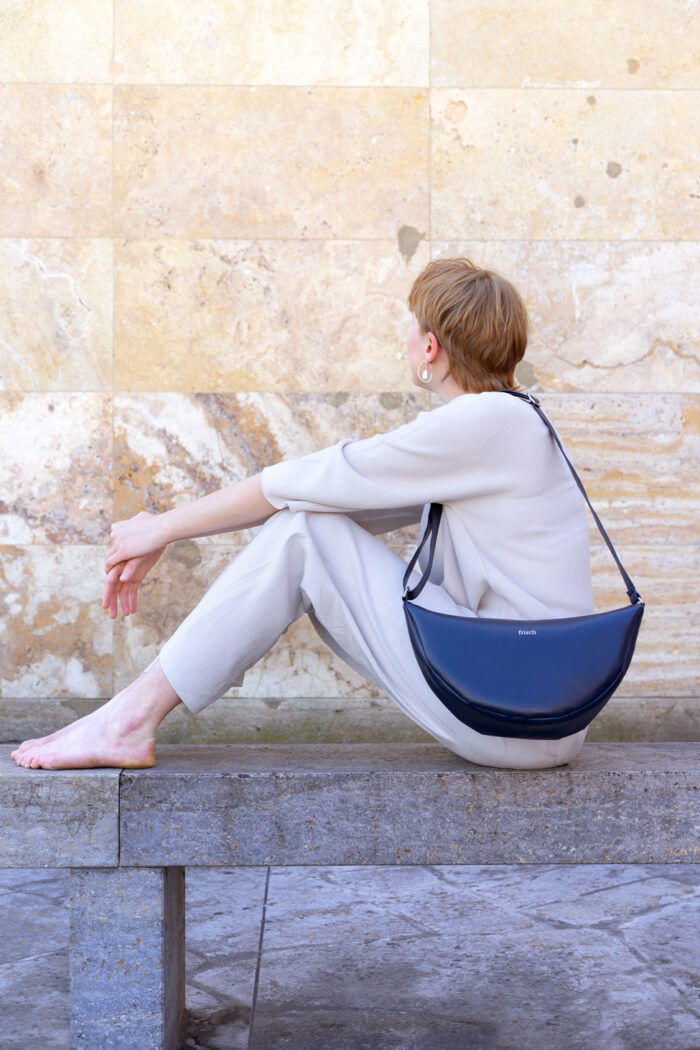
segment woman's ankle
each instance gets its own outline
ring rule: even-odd
[[[181,701],[170,685],[156,660],[152,665],[128,686],[117,694],[108,702],[110,719],[121,726],[123,732],[130,732],[146,728],[154,732],[163,720]]]

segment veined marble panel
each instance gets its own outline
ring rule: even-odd
[[[114,689],[122,688],[135,678],[157,655],[163,644],[195,606],[207,589],[241,549],[241,544],[212,547],[184,540],[168,550],[143,586],[137,613],[125,619],[121,614],[114,625]],[[381,696],[380,691],[336,656],[323,642],[305,615],[300,620],[290,627],[268,653],[247,672],[242,686],[229,690],[226,695],[278,697],[291,696]],[[240,616],[248,616],[246,609],[241,609]],[[233,615],[232,630],[236,629]]]
[[[700,87],[700,65],[698,61],[698,35],[700,14],[693,4],[675,0],[601,0],[593,5],[585,0],[533,0],[518,4],[501,0],[431,0],[431,81],[434,86],[533,87],[684,88]]]
[[[314,85],[318,84],[389,85],[428,85],[429,0],[378,0],[370,5],[357,0],[255,0],[235,0],[224,4],[217,0],[201,0],[196,4],[174,5],[166,0],[151,0],[146,4],[133,0],[115,0],[115,77],[117,82],[172,83]]]
[[[411,394],[386,393],[373,395],[345,394],[326,395],[226,394],[120,394],[115,398],[115,518],[127,518],[143,509],[162,512],[181,502],[193,500],[283,459],[298,457],[331,445],[345,437],[361,438],[395,429],[428,408],[427,395],[418,392]],[[221,534],[199,542],[231,545],[231,534]],[[407,542],[406,529],[396,533],[399,542]]]
[[[649,91],[545,89],[508,90],[434,88],[431,93],[432,121],[431,156],[431,236],[436,239],[537,239],[698,240],[700,198],[697,182],[698,156],[697,138],[687,131],[696,123],[697,93],[693,91]]]
[[[403,227],[394,241],[234,241],[136,240],[117,243],[115,258],[115,387],[122,390],[203,390],[344,391],[412,390],[405,349],[410,320],[406,299],[414,279],[429,260],[428,244],[419,240],[426,230]]]
[[[647,604],[631,668],[618,691],[620,696],[695,696],[700,686],[700,654],[694,627],[698,614],[698,600],[688,579],[688,566],[694,552],[691,546],[667,548],[660,560],[657,548],[631,547],[622,552],[623,562]],[[138,613],[126,619],[120,615],[114,626],[115,690],[131,682],[157,655],[162,646],[244,544],[243,534],[237,534],[238,542],[214,547],[186,540],[172,546],[143,586]],[[228,689],[227,696],[268,697],[322,697],[381,696],[383,692],[348,666],[325,645],[305,615],[282,635],[272,649],[247,671],[242,686]],[[625,606],[628,601],[622,580],[606,547],[592,554],[596,611]],[[386,535],[383,541],[406,561],[412,548]]]
[[[115,517],[127,517],[141,509],[164,510],[181,501],[194,499],[282,459],[294,458],[336,443],[344,437],[367,437],[396,428],[430,406],[429,396],[416,390],[415,394],[333,395],[252,393],[234,394],[120,394],[115,401]],[[700,493],[700,395],[561,394],[538,391],[542,408],[556,428],[597,512],[615,543],[657,546],[696,543]],[[592,517],[587,511],[592,544],[603,544]]]
[[[83,83],[111,82],[113,7],[112,0],[31,0],[6,0],[0,6],[0,82],[21,81]]]
[[[62,545],[52,548],[33,546],[0,548],[0,693],[4,697],[103,697],[111,695],[112,671],[112,623],[100,605],[104,580],[103,561],[106,550],[91,546]]]
[[[538,391],[542,409],[555,427],[592,503],[614,543],[653,546],[661,550],[668,544],[696,544],[698,539],[698,517],[700,509],[700,396],[677,394],[622,395],[608,394],[586,395],[557,395]],[[592,544],[604,544],[587,509]]]
[[[112,426],[110,397],[101,393],[0,394],[0,544],[89,543],[107,539],[112,502]]]
[[[38,239],[0,240],[0,264],[3,276],[0,292],[0,390],[112,390],[112,301],[113,259],[112,242],[106,240]]]
[[[632,663],[619,689],[619,695],[642,696],[697,697],[700,693],[700,650],[697,627],[700,616],[700,604],[696,583],[697,545],[665,546],[661,555],[658,547],[629,545],[623,548],[611,537],[623,564],[646,605]],[[599,546],[591,551],[596,611],[626,607],[629,603],[623,580],[608,549],[601,541]]]
[[[102,237],[111,235],[112,205],[112,86],[87,85],[18,84],[0,86],[0,236],[15,237]]]
[[[425,91],[410,88],[183,87],[115,86],[115,220],[117,232],[126,237],[157,235],[200,237],[393,237],[405,225],[426,231],[428,218],[428,100]]]
[[[590,242],[461,241],[432,243],[433,257],[468,256],[475,264],[496,270],[516,286],[526,302],[532,325],[527,353],[517,372],[519,381],[533,390],[623,392],[700,392],[700,297],[697,293],[697,275],[700,271],[700,242]]]

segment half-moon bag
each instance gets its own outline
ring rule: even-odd
[[[484,735],[537,739],[559,739],[586,728],[618,688],[631,662],[645,606],[620,560],[551,424],[532,395],[506,389],[502,391],[529,401],[544,421],[565,458],[625,582],[630,605],[600,613],[571,617],[530,620],[465,617],[443,614],[412,604],[429,578],[443,506],[432,502],[425,531],[403,577],[403,605],[411,642],[421,670],[432,691],[459,720]],[[429,535],[431,539],[426,570],[413,590],[407,582]]]

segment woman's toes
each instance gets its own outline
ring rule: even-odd
[[[35,738],[24,741],[18,746],[17,751],[20,753],[24,753],[29,749],[47,742],[56,734],[52,734],[42,738]]]
[[[31,747],[44,745],[64,735],[71,726],[67,726],[52,733],[40,738],[36,738],[25,741],[19,746],[19,751],[24,751]]]

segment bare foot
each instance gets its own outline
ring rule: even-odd
[[[133,683],[97,710],[55,733],[35,741],[27,741],[10,754],[17,764],[26,768],[59,769],[105,767],[130,768],[147,768],[155,763],[155,733],[158,725],[169,711],[180,702],[157,661]]]
[[[36,745],[43,745],[57,740],[72,731],[77,722],[74,722],[48,735],[38,738],[29,739],[19,744],[17,748],[10,754],[13,758],[17,755]],[[89,719],[94,717],[99,714],[100,708],[83,717],[80,721],[84,723]],[[139,681],[150,669],[151,664],[146,670],[142,672],[131,686],[126,688],[133,690],[135,682]],[[127,692],[123,690],[116,696],[121,696]]]
[[[153,766],[155,759],[155,730],[146,725],[126,725],[117,713],[108,711],[110,701],[101,708],[99,713],[105,712],[102,718],[94,718],[97,712],[79,719],[54,739],[50,738],[28,746],[22,751],[12,752],[17,764],[29,768],[57,769],[103,767],[137,768]]]
[[[23,752],[32,746],[41,745],[57,740],[71,731],[76,724],[76,721],[52,733],[40,738],[35,738],[26,740],[20,744],[11,754],[12,757]],[[92,717],[99,712],[94,711],[83,717],[82,721]]]

